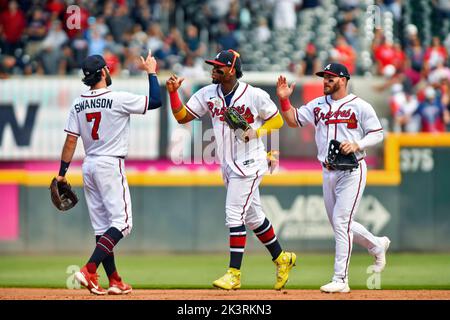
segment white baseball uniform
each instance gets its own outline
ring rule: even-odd
[[[351,171],[333,171],[323,167],[323,192],[327,215],[335,233],[336,247],[334,274],[333,281],[348,282],[348,272],[353,240],[368,249],[371,254],[377,254],[381,248],[380,238],[376,237],[354,219],[366,184],[367,168],[364,158],[366,155],[365,151],[359,151],[355,153],[360,165],[358,169]],[[315,138],[318,150],[318,160],[324,163],[326,159],[330,140],[357,142],[362,150],[381,142],[383,138],[383,129],[372,106],[362,99],[350,93],[345,97],[336,101],[332,100],[330,96],[322,96],[297,109],[295,113],[296,122],[300,126],[310,123],[315,126]]]
[[[67,134],[82,138],[86,155],[82,168],[83,174],[84,190],[92,225],[96,235],[102,235],[111,227],[115,227],[122,232],[124,236],[128,235],[132,228],[132,208],[130,194],[125,171],[124,160],[128,153],[130,114],[145,114],[147,109],[148,97],[143,95],[137,95],[125,92],[113,92],[106,88],[97,90],[91,90],[76,99],[71,107],[65,130]]]
[[[247,224],[253,231],[264,222],[265,216],[260,205],[259,186],[263,176],[268,171],[265,146],[260,138],[253,139],[246,143],[236,137],[233,130],[228,127],[223,118],[223,113],[226,107],[225,99],[219,85],[212,84],[202,88],[193,95],[186,104],[186,108],[194,117],[199,118],[208,112],[211,118],[217,145],[217,155],[221,162],[223,178],[227,188],[226,207],[226,225],[231,228]],[[252,128],[256,130],[265,122],[278,114],[278,110],[267,92],[240,81],[228,107],[234,107],[244,116]]]

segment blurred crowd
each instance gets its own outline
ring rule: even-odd
[[[380,35],[373,44],[373,49],[376,57],[378,71],[384,78],[383,84],[375,88],[380,91],[389,90],[390,95],[389,102],[393,123],[391,129],[396,132],[444,132],[450,130],[450,75],[448,49],[442,44],[439,37],[433,37],[431,45],[427,47],[422,47],[416,26],[412,25],[408,27],[406,48],[385,41]]]
[[[204,73],[203,59],[223,49],[233,49],[239,51],[243,41],[242,33],[248,31],[261,43],[269,41],[277,30],[298,30],[300,13],[307,13],[321,6],[323,1],[332,2],[338,7],[339,17],[332,49],[327,53],[326,61],[318,55],[316,44],[313,40],[307,45],[301,60],[292,62],[291,70],[299,75],[311,75],[318,71],[324,62],[335,61],[345,64],[351,74],[363,74],[357,64],[361,50],[361,24],[359,19],[365,7],[357,0],[152,0],[0,0],[0,79],[13,75],[63,75],[79,73],[80,64],[86,56],[93,54],[103,55],[113,75],[132,76],[140,73],[138,67],[138,58],[150,50],[157,59],[159,68],[165,70],[174,70],[190,77]],[[395,37],[387,37],[382,29],[376,29],[371,44],[372,73],[385,77],[383,84],[375,89],[390,91],[390,103],[395,131],[443,131],[450,122],[449,109],[449,63],[450,35],[442,34],[435,36],[425,44],[421,30],[413,24],[403,25],[405,0],[374,0],[375,4],[384,12],[389,11],[392,15],[395,25]],[[443,21],[450,20],[450,0],[430,0],[432,8]]]

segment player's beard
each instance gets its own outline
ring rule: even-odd
[[[329,87],[328,88],[324,86],[324,94],[327,95],[331,95],[340,90],[340,85],[339,81],[336,81],[334,84]]]
[[[112,80],[110,75],[108,71],[106,72],[106,76],[105,80],[108,87],[109,86],[112,84]]]

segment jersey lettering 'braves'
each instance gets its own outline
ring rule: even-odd
[[[367,102],[351,93],[340,100],[335,101],[329,96],[322,96],[297,109],[295,113],[296,121],[300,127],[308,123],[315,125],[315,138],[318,149],[318,160],[324,163],[327,156],[329,141],[333,139],[337,140],[341,142],[346,140],[356,142],[363,151],[359,151],[355,153],[358,159],[364,158],[366,154],[364,150],[366,146],[365,137],[369,135],[377,135],[382,134],[383,129],[379,120],[372,106]]]
[[[86,155],[125,157],[128,152],[129,130],[130,114],[145,114],[148,106],[148,97],[143,95],[137,95],[126,92],[114,92],[107,89],[90,90],[75,100],[70,111],[65,130],[67,133],[82,138]]]
[[[229,128],[224,120],[223,113],[226,107],[225,100],[219,85],[211,84],[201,89],[194,94],[187,103],[186,107],[191,114],[197,118],[199,118],[208,112],[211,117],[217,145],[217,153],[222,165],[228,164],[237,175],[246,176],[254,174],[265,165],[267,170],[266,152],[265,147],[261,139],[252,139],[247,144],[236,137],[233,130]],[[276,106],[265,91],[242,82],[240,82],[230,102],[229,107],[234,107],[243,115],[252,128],[256,130],[266,121],[272,118],[278,114],[278,110]]]

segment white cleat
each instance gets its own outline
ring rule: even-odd
[[[379,254],[375,254],[375,263],[373,266],[373,272],[380,273],[384,270],[386,263],[386,253],[389,247],[391,240],[387,237],[382,237],[382,243],[383,249]]]
[[[322,292],[331,293],[349,293],[350,291],[350,287],[349,287],[347,282],[343,282],[333,281],[329,283],[320,287],[320,289]]]

